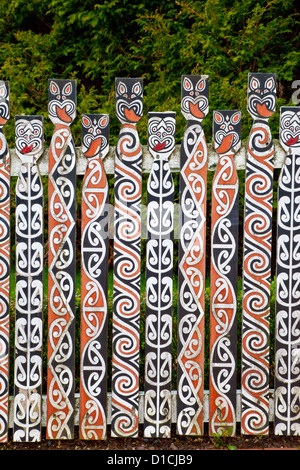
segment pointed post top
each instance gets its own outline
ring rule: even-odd
[[[248,111],[253,119],[258,119],[267,120],[271,117],[274,112],[276,108],[276,73],[249,73],[248,77],[248,81],[247,104]]]
[[[0,128],[4,126],[9,119],[10,118],[9,101],[9,82],[0,80]]]
[[[295,107],[280,107],[280,116],[279,137],[280,143],[284,150],[289,153],[293,153],[294,148],[299,152],[300,146],[300,107],[293,106]]]
[[[43,124],[43,116],[29,115],[16,115],[15,118],[15,139],[16,153],[23,163],[35,163],[42,154],[43,152],[44,139]]]
[[[82,114],[82,151],[88,159],[89,158],[97,157],[103,158],[106,156],[109,150],[109,114]]]
[[[198,120],[201,122],[204,117],[206,116],[209,110],[209,75],[182,75],[181,80],[181,110],[184,117],[188,120]]]
[[[213,142],[215,151],[219,154],[234,154],[240,149],[241,145],[241,110],[229,110],[221,111],[217,110],[213,112]]]
[[[135,125],[141,118],[143,114],[143,78],[118,78],[118,76],[115,80],[116,98],[116,115],[119,121],[123,124],[129,123]]]
[[[49,117],[54,124],[60,124],[70,126],[76,116],[77,95],[76,88],[76,80],[56,79],[48,79],[48,107]]]
[[[176,113],[168,111],[166,112],[148,112],[149,119],[148,120],[148,140],[149,150],[152,155],[155,159],[168,159],[174,150],[175,146],[175,138],[176,120],[175,122]]]

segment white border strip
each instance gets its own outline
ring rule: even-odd
[[[235,156],[235,162],[237,170],[241,170],[245,169],[246,156],[247,150],[247,142],[243,142],[241,148]],[[285,153],[280,145],[278,140],[274,140],[275,153],[274,156],[274,168],[281,168],[285,159]],[[84,175],[85,173],[87,162],[86,158],[83,154],[80,147],[76,147],[77,161],[76,175]],[[180,171],[180,145],[176,145],[175,149],[169,160],[170,167],[172,172],[176,172]],[[108,154],[103,161],[106,174],[114,174],[114,159],[115,147],[111,147]],[[143,164],[142,169],[144,173],[149,173],[151,169],[153,161],[153,158],[149,151],[147,146],[142,146],[143,158]],[[21,168],[21,160],[17,157],[15,149],[10,149],[11,161],[11,176],[18,176]],[[219,156],[212,148],[212,144],[207,144],[208,148],[208,170],[214,171],[217,165]],[[39,171],[41,175],[46,175],[49,173],[48,164],[48,149],[46,149],[38,162]]]

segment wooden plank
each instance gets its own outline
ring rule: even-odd
[[[282,107],[280,113],[280,142],[286,153],[285,163],[281,171],[278,183],[277,243],[276,276],[276,323],[275,334],[276,338],[275,349],[275,435],[300,435],[300,370],[299,366],[300,334],[299,324],[300,316],[299,273],[300,269],[300,249],[299,245],[300,235],[300,221],[299,217],[300,207],[300,107]]]
[[[74,426],[74,384],[75,308],[75,226],[76,208],[75,201],[76,179],[76,158],[75,147],[71,132],[70,126],[76,115],[76,80],[49,80],[49,117],[55,126],[49,149],[49,220],[48,293],[49,304],[48,309],[48,372],[47,383],[48,395],[47,418],[47,438],[52,439],[68,439],[73,438]]]
[[[36,162],[43,152],[43,116],[15,116],[15,136],[17,153],[22,163],[21,169],[16,186],[16,295],[15,318],[15,350],[14,373],[14,421],[13,440],[24,442],[41,441],[42,370],[43,314],[43,201],[43,186]]]
[[[177,368],[178,372],[177,395],[177,433],[183,435],[201,435],[203,431],[204,348],[205,279],[206,229],[207,168],[208,158],[207,146],[201,122],[208,112],[209,76],[201,76],[183,75],[182,79],[181,96],[181,111],[187,122],[181,147],[180,200],[180,221],[178,267],[178,349]]]
[[[139,364],[139,353],[140,297],[140,258],[141,224],[142,151],[136,126],[142,115],[143,109],[143,80],[136,78],[116,78],[116,116],[122,125],[119,135],[115,156],[115,222],[114,245],[114,282],[113,315],[112,396],[112,416],[111,433],[113,437],[138,436]]]
[[[274,148],[268,120],[275,110],[276,98],[276,74],[259,74],[253,73],[249,75],[248,88],[248,110],[254,121],[248,142],[245,188],[244,250],[243,283],[242,353],[242,415],[241,428],[242,434],[265,435],[269,432],[268,420],[269,400],[269,330],[271,266],[272,222]]]
[[[10,154],[3,128],[10,118],[9,107],[9,83],[6,81],[0,81],[0,442],[7,442],[8,438],[8,412],[9,390],[9,341],[10,319],[10,162]]]
[[[173,228],[174,206],[174,185],[168,162],[168,158],[174,149],[175,143],[175,113],[171,112],[159,113],[149,113],[148,130],[148,138],[149,148],[154,158],[154,163],[148,180],[147,191],[148,204],[147,209],[147,230],[148,228],[146,259],[146,312],[145,335],[145,395],[144,436],[149,437],[170,437],[171,429],[171,391],[172,369],[172,305],[173,283]]]
[[[113,175],[115,168],[115,146],[110,146],[109,152],[103,163],[106,175]],[[236,153],[234,158],[235,164],[237,170],[244,170],[245,166],[247,147],[247,142],[242,141],[240,150]],[[172,173],[176,173],[180,171],[181,145],[177,144],[169,160],[170,169]],[[141,145],[142,153],[142,171],[146,174],[150,173],[153,162],[153,158],[146,145]],[[83,154],[80,147],[76,147],[76,174],[84,176],[87,165],[87,160]],[[285,154],[277,139],[274,139],[274,168],[281,168],[285,160]],[[215,171],[219,157],[212,147],[212,143],[207,142],[207,148],[208,158],[207,167],[208,171]],[[11,176],[18,176],[21,166],[20,161],[16,155],[15,148],[10,148],[11,162]],[[38,167],[41,175],[48,175],[48,148],[45,148],[44,152],[38,163]]]
[[[88,160],[87,167],[83,182],[82,193],[82,227],[81,250],[81,344],[80,367],[80,439],[105,439],[107,435],[107,412],[106,408],[107,394],[107,351],[108,345],[107,332],[108,301],[107,297],[108,281],[108,217],[109,189],[102,161],[108,153],[109,147],[109,116],[104,114],[84,114],[82,118],[82,150]]]
[[[220,157],[212,183],[211,263],[210,342],[210,418],[209,435],[215,434],[236,436],[236,394],[237,344],[237,292],[239,201],[239,182],[234,160],[234,156],[241,144],[241,111],[214,111],[213,120],[213,135],[215,148]]]

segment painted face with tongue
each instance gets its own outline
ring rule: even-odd
[[[53,123],[56,124],[70,125],[76,117],[76,80],[51,79],[49,80],[48,95],[49,104],[48,105],[49,116]]]
[[[253,119],[260,119],[267,120],[271,117],[275,110],[276,100],[276,74],[260,73],[250,73],[248,77],[248,110],[251,115]]]
[[[241,144],[241,111],[236,111],[229,110],[227,111],[214,111],[213,120],[213,125],[214,147],[218,154],[225,154],[234,153],[240,148]]]
[[[183,75],[181,81],[181,109],[182,113],[186,119],[190,120],[194,120],[201,121],[207,115],[209,108],[208,98],[209,90],[209,77],[206,75]]]
[[[280,143],[283,148],[287,151],[293,151],[293,149],[297,149],[299,155],[300,145],[300,107],[282,107],[280,110],[280,126],[279,133]]]
[[[170,156],[174,149],[175,145],[175,112],[149,112],[148,129],[148,134],[149,150],[154,158],[161,158],[166,159]]]
[[[141,118],[143,114],[143,80],[139,78],[116,78],[116,115],[120,122],[124,124],[129,123],[135,125]]]
[[[29,116],[15,116],[15,142],[16,150],[17,154],[22,161],[29,155],[36,160],[42,155],[43,151],[43,142],[44,138],[43,133],[43,116],[38,116],[31,115]]]
[[[86,157],[90,158],[97,157],[104,158],[107,154],[109,150],[109,116],[105,114],[83,114],[82,117],[82,151]]]

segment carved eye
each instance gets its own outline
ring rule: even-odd
[[[275,83],[273,77],[272,77],[268,79],[265,84],[266,89],[270,91],[271,89],[272,91],[275,85]]]
[[[108,117],[106,116],[104,116],[100,118],[98,124],[100,128],[105,128],[108,124]]]
[[[90,118],[88,116],[84,115],[83,117],[82,115],[82,124],[85,128],[89,128],[92,124]]]
[[[183,81],[183,87],[185,91],[190,92],[193,90],[193,86],[191,80],[189,78],[185,77]]]
[[[239,112],[237,112],[231,116],[230,122],[233,124],[237,124],[239,123],[241,118],[241,113]]]
[[[51,94],[56,95],[58,95],[60,92],[58,85],[53,81],[51,81],[50,84],[50,90]]]
[[[64,86],[62,94],[65,96],[67,96],[71,95],[72,91],[72,83],[70,82],[68,83]]]
[[[259,92],[259,84],[260,86],[258,79],[257,79],[254,77],[252,77],[250,83],[250,88],[251,90]]]
[[[219,112],[215,112],[214,114],[214,118],[217,124],[222,124],[224,120],[224,119],[223,115],[218,113]]]
[[[127,92],[127,88],[125,84],[123,82],[119,82],[117,90],[117,92],[120,96],[121,95],[125,94]]]
[[[138,82],[135,84],[134,85],[132,89],[132,92],[136,95],[140,95],[142,90],[142,88],[140,82]]]
[[[7,89],[5,85],[1,85],[3,86],[0,86],[0,98],[4,99],[5,98],[6,98],[7,93]]]
[[[205,79],[201,79],[197,82],[196,86],[196,90],[200,92],[201,92],[205,89],[206,85],[206,83]]]

